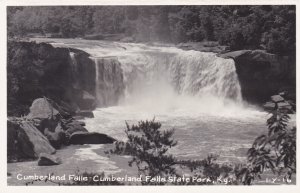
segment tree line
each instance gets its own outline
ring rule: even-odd
[[[173,43],[209,41],[216,41],[223,45],[228,45],[231,50],[248,49],[264,49],[271,53],[283,55],[290,55],[295,53],[296,26],[295,22],[296,18],[296,9],[294,5],[232,5],[228,6],[222,5],[216,5],[212,6],[43,6],[7,7],[8,25],[8,36],[26,36],[30,33],[56,33],[65,38],[83,37],[90,34],[122,34],[126,37],[130,37],[133,41],[140,42],[146,42],[153,41]]]

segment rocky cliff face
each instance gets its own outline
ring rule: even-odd
[[[93,97],[95,94],[95,66],[93,60],[90,59],[88,54],[79,50],[63,48],[55,48],[48,44],[44,43],[37,44],[32,42],[8,42],[7,81],[8,79],[8,116],[20,116],[28,113],[29,106],[30,106],[34,99],[45,96],[55,101],[63,106],[67,106],[74,111],[81,109],[85,110],[94,108],[96,103]],[[76,60],[76,68],[74,71],[74,65],[70,53],[72,53]]]
[[[240,82],[243,99],[251,103],[261,104],[267,101],[269,97],[280,92],[286,92],[288,99],[295,101],[296,99],[296,63],[295,58],[289,57],[278,56],[273,54],[267,53],[262,50],[241,50],[239,51],[229,52],[225,54],[221,54],[218,56],[225,58],[230,58],[234,59],[238,76]]]
[[[76,120],[74,114],[77,117],[88,116],[93,117],[92,111],[96,106],[98,100],[96,90],[103,89],[108,89],[111,87],[96,87],[96,73],[99,80],[97,84],[110,86],[115,81],[123,82],[122,72],[118,61],[111,61],[103,62],[99,65],[86,53],[80,50],[68,48],[54,48],[50,44],[29,42],[8,42],[7,80],[8,82],[8,113],[9,119],[7,123],[7,146],[8,150],[7,154],[9,163],[10,162],[41,158],[45,159],[45,156],[40,156],[41,153],[51,154],[55,153],[55,150],[70,144],[95,144],[112,143],[114,139],[104,134],[96,133],[89,133],[84,127],[84,123]],[[112,76],[108,77],[112,74],[116,74],[117,78]],[[115,94],[119,91],[118,89],[111,94]],[[78,136],[85,140],[78,139]]]

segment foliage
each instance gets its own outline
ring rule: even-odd
[[[267,120],[268,129],[268,133],[260,136],[256,138],[252,146],[248,151],[248,167],[243,169],[241,173],[243,175],[245,184],[251,184],[256,177],[260,178],[262,173],[267,170],[271,170],[274,174],[279,175],[284,175],[285,178],[291,180],[292,175],[296,173],[296,127],[289,128],[288,123],[290,118],[287,113],[287,109],[275,107],[277,108],[272,112],[272,116]]]
[[[296,33],[296,15],[295,6],[291,5],[245,5],[239,6],[235,5],[225,6],[215,5],[213,6],[63,6],[33,7],[28,6],[24,7],[8,7],[8,35],[12,37],[15,36],[25,36],[31,33],[56,33],[63,37],[83,37],[88,34],[125,34],[131,37],[137,41],[149,41],[172,42],[178,43],[191,41],[196,42],[206,40],[208,41],[217,40],[220,44],[227,45],[233,50],[242,49],[265,49],[269,52],[284,55],[291,55],[295,54]]]
[[[128,142],[117,142],[114,149],[110,151],[110,153],[117,154],[127,154],[132,156],[132,160],[129,161],[129,166],[136,165],[138,169],[138,174],[144,176],[150,176],[151,179],[157,176],[161,176],[176,175],[174,165],[176,164],[175,157],[166,153],[172,147],[176,145],[176,142],[170,137],[174,134],[174,130],[166,131],[160,131],[161,124],[154,121],[142,121],[135,125],[130,126],[126,122],[126,128],[125,132],[128,139]],[[151,184],[150,180],[147,181],[145,180],[142,184]]]

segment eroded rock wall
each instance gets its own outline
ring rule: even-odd
[[[241,86],[241,88],[243,99],[251,103],[261,104],[267,101],[269,98],[271,96],[281,92],[286,92],[288,99],[295,101],[296,99],[296,64],[295,57],[287,56],[279,56],[272,54],[266,52],[262,50],[241,50],[218,55],[221,57],[227,58],[231,58],[235,61],[236,69]]]

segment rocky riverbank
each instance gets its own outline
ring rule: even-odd
[[[88,54],[80,50],[68,48],[55,48],[49,44],[44,43],[8,41],[7,79],[8,83],[8,116],[20,116],[28,114],[30,106],[35,99],[45,96],[51,99],[62,107],[67,107],[71,115],[73,115],[80,111],[91,111],[96,107],[95,88],[95,66],[93,60],[90,59]],[[74,64],[71,57],[75,58],[78,63]],[[78,70],[74,70],[75,65],[77,66]]]
[[[96,133],[89,133],[85,127],[84,122],[78,120],[87,117],[93,117],[92,111],[96,106],[97,101],[95,95],[95,66],[93,60],[90,59],[88,54],[80,50],[68,48],[55,48],[49,44],[43,43],[8,41],[8,48],[7,78],[8,82],[8,115],[7,128],[8,132],[7,139],[7,151],[8,162],[12,162],[39,159],[39,165],[57,164],[61,163],[54,157],[50,154],[55,154],[56,150],[68,145],[75,144],[95,144],[112,143],[114,139],[104,134]]]
[[[116,140],[104,134],[98,133],[91,133],[86,130],[84,122],[79,121],[74,118],[69,116],[69,112],[59,106],[53,101],[44,97],[45,98],[39,98],[35,100],[30,108],[29,114],[21,118],[13,117],[8,118],[7,152],[8,162],[12,162],[38,159],[38,165],[56,165],[61,163],[60,159],[54,156],[56,150],[68,145],[77,144],[105,144],[112,143]]]

